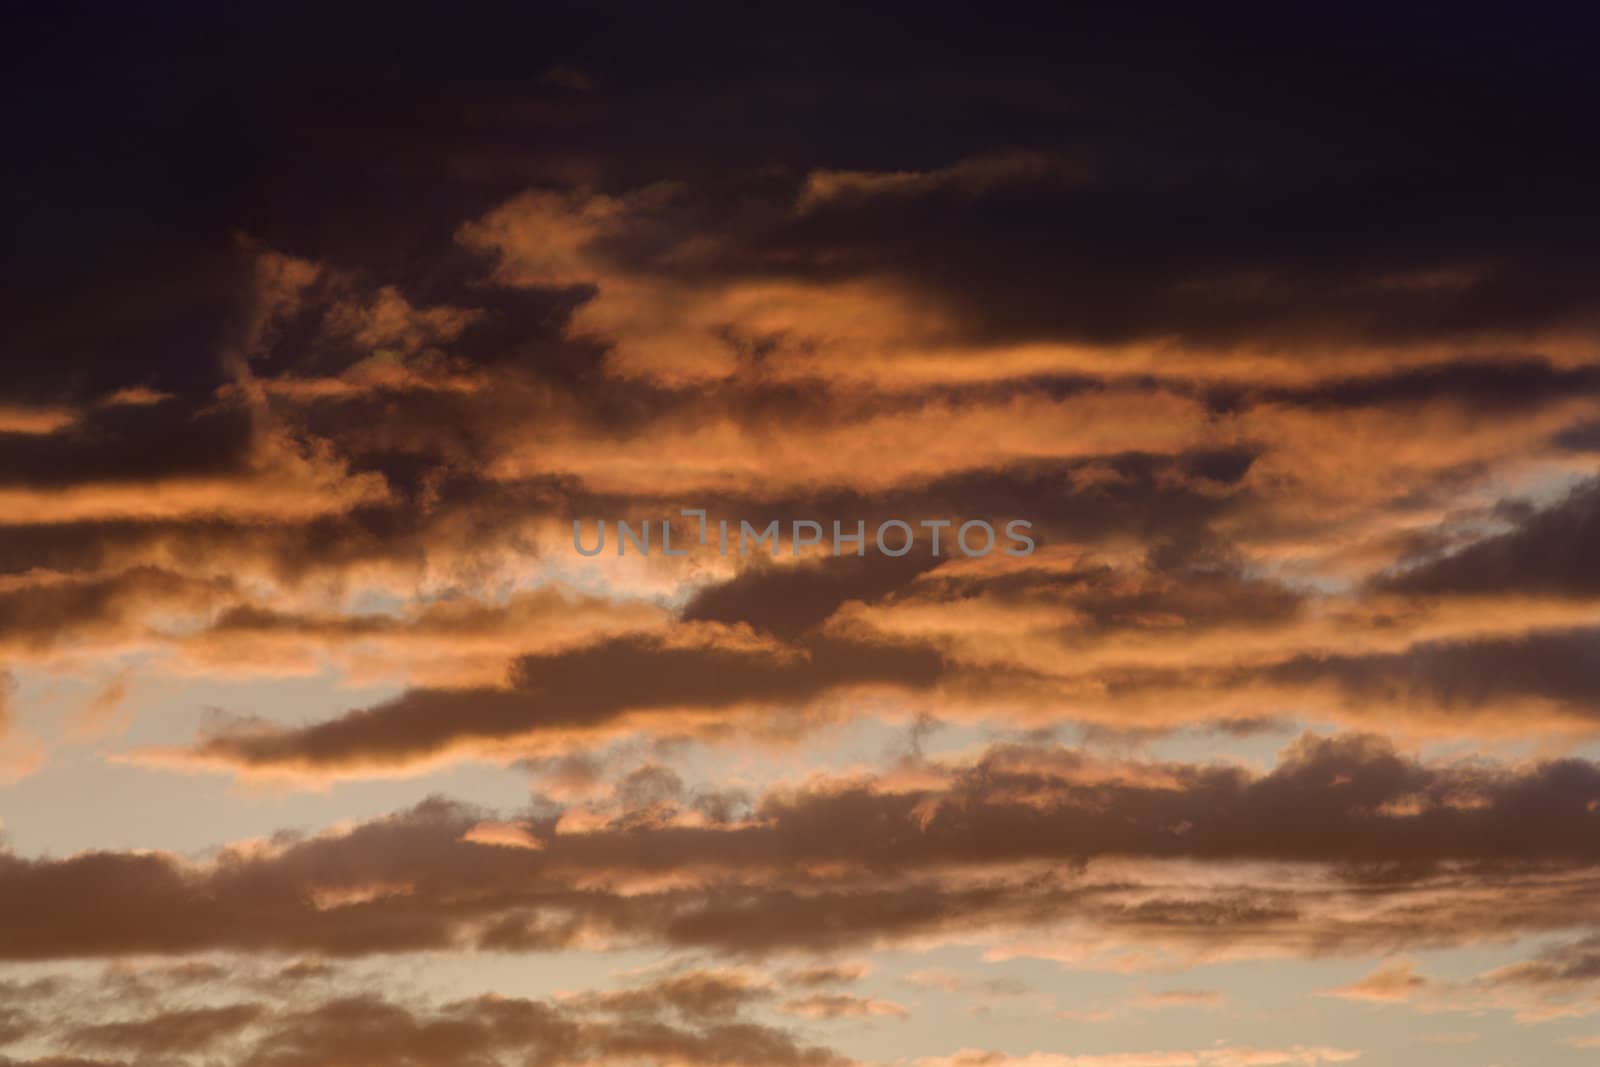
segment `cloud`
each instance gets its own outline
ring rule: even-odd
[[[0,1009],[0,1046],[16,1043],[31,1033],[35,1028],[34,1020],[20,1009],[12,1008]]]
[[[44,1044],[68,1050],[85,1049],[124,1056],[127,1062],[199,1063],[190,1056],[228,1054],[231,1063],[280,1067],[316,1063],[434,1065],[536,1062],[554,1065],[645,1060],[692,1065],[720,1065],[761,1061],[786,1067],[837,1067],[852,1061],[826,1048],[805,1044],[784,1030],[715,1013],[693,1016],[685,1027],[664,1021],[647,997],[624,1008],[566,1001],[550,1002],[492,995],[432,1005],[394,1000],[370,993],[339,995],[319,1000],[239,1003],[218,1007],[176,1009],[89,1025],[64,1024],[41,1035]],[[53,1057],[23,1061],[31,1067],[87,1062]]]
[[[892,1001],[837,993],[815,993],[785,1001],[778,1009],[785,1014],[820,1020],[885,1017],[904,1020],[910,1014],[903,1006]]]
[[[130,1022],[104,1023],[76,1028],[63,1035],[65,1044],[73,1048],[131,1053],[136,1056],[163,1056],[202,1052],[224,1039],[235,1035],[261,1018],[266,1013],[261,1005],[236,1004],[224,1007],[177,1010]]]
[[[1397,1003],[1407,1001],[1429,987],[1428,980],[1417,974],[1414,965],[1410,961],[1399,960],[1386,964],[1352,984],[1328,991],[1324,995],[1337,997],[1342,999],[1386,1003]]]
[[[1322,995],[1383,1005],[1404,1005],[1417,1012],[1507,1013],[1519,1024],[1537,1024],[1559,1019],[1585,1017],[1600,1010],[1600,943],[1592,934],[1546,944],[1529,957],[1487,970],[1469,978],[1421,975],[1409,960],[1390,961],[1355,983],[1324,991]]]
[[[468,829],[462,839],[470,843],[493,847],[512,848],[537,850],[543,847],[542,842],[525,828],[515,823],[488,821],[477,824]]]
[[[1330,684],[1348,705],[1374,704],[1413,710],[1421,717],[1505,715],[1527,710],[1542,711],[1553,720],[1585,723],[1590,719],[1600,678],[1581,650],[1591,647],[1597,635],[1593,629],[1538,630],[1514,637],[1421,643],[1403,652],[1367,655],[1303,655],[1264,670],[1266,680],[1301,685]]]
[[[32,581],[7,581],[0,585],[0,630],[4,631],[3,643],[20,655],[39,654],[66,640],[136,641],[154,638],[140,623],[166,612],[203,612],[233,594],[233,583],[223,578],[197,578],[175,571],[145,566],[96,577],[44,576]]]
[[[1265,773],[1223,764],[1108,762],[1071,748],[996,746],[981,759],[775,788],[741,805],[690,805],[673,789],[623,790],[624,807],[610,811],[559,810],[523,819],[498,818],[440,800],[342,832],[229,851],[200,866],[160,853],[89,853],[61,859],[0,859],[0,901],[18,922],[0,925],[0,955],[17,959],[235,950],[359,955],[467,945],[506,951],[537,951],[578,944],[661,944],[750,956],[984,937],[998,952],[1053,956],[1062,936],[1088,955],[1320,955],[1452,944],[1572,927],[1592,886],[1600,768],[1573,758],[1523,766],[1418,762],[1370,736],[1300,739]],[[490,849],[472,837],[488,823],[524,847]],[[94,903],[107,879],[122,887],[115,910]]]
[[[1485,980],[1497,985],[1512,986],[1547,986],[1580,985],[1600,980],[1600,936],[1591,936],[1577,941],[1551,946],[1534,959],[1499,969],[1485,976]]]
[[[692,731],[698,719],[715,723],[736,707],[800,704],[835,689],[878,686],[924,689],[938,678],[942,668],[937,653],[920,648],[819,639],[797,649],[739,641],[736,636],[710,629],[692,643],[675,644],[652,636],[625,636],[570,650],[520,657],[513,666],[508,688],[461,690],[413,690],[390,702],[294,731],[261,725],[221,730],[187,752],[146,754],[145,760],[259,772],[323,774],[404,767],[440,757],[458,746],[602,733],[624,724],[625,715],[644,728],[657,721],[670,732]]]
[[[1226,995],[1216,990],[1196,989],[1172,989],[1148,993],[1140,998],[1140,1004],[1153,1010],[1161,1010],[1177,1007],[1204,1007],[1213,1008],[1222,1004],[1226,999]]]
[[[853,963],[832,965],[825,964],[797,969],[786,972],[782,976],[785,983],[792,988],[812,988],[821,986],[849,984],[858,981],[866,975],[869,969],[866,964]]]
[[[751,1005],[770,998],[774,994],[770,987],[749,975],[736,971],[709,971],[699,970],[664,977],[639,988],[605,993],[595,993],[575,998],[569,1002],[588,1009],[621,1016],[657,1015],[666,1012],[691,1020],[730,1020]]]
[[[4,984],[13,1056],[295,1064],[577,1062],[838,1064],[847,1058],[743,1014],[858,1032],[898,1009],[836,954],[960,945],[983,957],[1135,971],[1241,958],[1379,956],[1378,970],[1333,992],[1414,1011],[1504,1009],[1525,1020],[1587,1013],[1600,773],[1583,752],[1596,733],[1597,292],[1591,36],[1555,21],[1393,14],[1381,35],[1336,9],[1309,35],[1293,12],[1173,12],[1163,34],[1110,7],[1060,27],[924,12],[913,41],[898,20],[837,4],[815,11],[546,7],[451,19],[414,12],[323,12],[314,34],[282,14],[30,19],[12,98],[49,101],[9,129],[6,345],[0,376],[0,660],[29,707],[0,703],[0,779],[43,770],[25,789],[101,803],[98,759],[307,785],[386,774],[397,814],[185,856],[158,850],[0,852],[0,955],[15,962],[174,956],[172,973],[129,963],[89,1006]],[[661,518],[688,506],[737,520],[1030,519],[1040,550],[1026,560],[931,558],[576,558],[572,520]],[[569,1002],[469,996],[435,1004],[319,961],[420,951],[536,953],[623,945],[667,952],[668,979]],[[1354,1053],[1238,1036],[1237,1044],[1138,1051],[965,1052],[952,1062],[1047,1067],[1333,1063]],[[529,770],[535,795],[511,812],[431,799],[429,773],[468,758]],[[112,736],[136,689],[182,713],[200,686],[235,694],[188,744],[168,725],[126,743]],[[1477,978],[1408,969],[1400,954],[1535,936],[1551,943]],[[1116,1012],[1209,1003],[1177,987],[1121,997]],[[285,678],[338,709],[304,720],[274,698]],[[1302,737],[1268,762],[1262,739],[1309,723],[1362,733]],[[910,756],[870,767],[871,747],[911,730]],[[978,1001],[1016,989],[922,975]],[[297,799],[319,820],[355,793]],[[206,808],[227,824],[251,791]]]
[[[918,1067],[1290,1067],[1320,1067],[1325,1064],[1346,1063],[1360,1058],[1361,1052],[1339,1048],[1295,1046],[1277,1049],[1222,1046],[1209,1049],[1072,1055],[1040,1052],[1020,1055],[969,1050],[946,1056],[919,1058]]]
[[[14,674],[9,671],[0,671],[0,738],[6,737],[10,732],[15,718],[14,703],[17,684]]]
[[[1393,575],[1383,583],[1386,588],[1410,594],[1453,595],[1534,595],[1591,598],[1600,593],[1600,570],[1590,549],[1600,531],[1600,482],[1589,481],[1573,489],[1564,499],[1527,517],[1510,532],[1476,542],[1439,559],[1424,562]]]
[[[790,566],[751,566],[727,581],[700,588],[681,612],[684,620],[747,624],[784,637],[793,637],[824,622],[850,600],[876,600],[911,583],[918,576],[936,567],[940,561],[931,555],[889,557],[876,553],[863,557],[848,556]]]

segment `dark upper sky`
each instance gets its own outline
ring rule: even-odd
[[[667,180],[692,189],[671,224],[729,238],[701,271],[877,275],[933,292],[978,336],[1104,340],[1175,334],[1212,341],[1333,331],[1408,340],[1593,320],[1597,150],[1587,120],[1599,102],[1587,30],[1571,10],[1427,13],[1350,8],[1122,11],[1106,6],[975,16],[970,8],[861,12],[851,6],[538,4],[486,5],[469,13],[414,5],[179,5],[157,12],[107,6],[10,12],[6,42],[6,373],[10,388],[40,395],[143,383],[168,388],[211,384],[241,275],[240,234],[285,252],[374,273],[420,301],[456,296],[473,268],[450,242],[456,226],[522,188],[580,183],[612,194]],[[797,222],[783,210],[813,170],[927,171],[972,158],[1027,154],[1051,161],[1032,176],[985,190],[931,189],[891,206],[849,204]],[[1453,293],[1370,291],[1373,275],[1466,268],[1482,275]],[[617,255],[645,267],[682,229],[631,234]],[[1223,295],[1183,292],[1182,282],[1224,276],[1269,278],[1271,286]]]

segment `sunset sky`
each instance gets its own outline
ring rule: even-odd
[[[14,5],[6,9],[0,377],[0,1067],[1576,1067],[1600,1060],[1600,93],[1593,21],[1561,9],[1411,14],[1341,5],[1150,10],[667,4],[368,5]],[[795,520],[867,531],[860,548],[795,545]],[[737,551],[738,522],[783,527],[777,553]],[[616,522],[653,524],[656,551],[617,553]],[[986,555],[951,547],[964,521],[1002,531]],[[895,519],[919,532],[909,553],[887,552],[873,532]],[[1030,524],[1032,552],[1003,552],[1010,521]],[[919,524],[950,521],[937,556]]]

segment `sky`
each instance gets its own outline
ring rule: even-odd
[[[1568,9],[1162,8],[538,3],[13,6],[5,14],[0,302],[0,1067],[1578,1067],[1600,1050],[1600,156],[1592,18]]]

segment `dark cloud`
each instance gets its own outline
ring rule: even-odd
[[[1579,453],[1593,453],[1600,452],[1600,422],[1590,421],[1569,428],[1556,436],[1555,441],[1560,447]]]
[[[853,600],[870,601],[896,591],[939,563],[930,553],[889,558],[874,550],[871,556],[842,556],[830,560],[790,567],[751,567],[729,581],[700,589],[683,609],[682,616],[687,621],[705,620],[726,623],[745,623],[784,637],[794,637],[822,623],[844,603]]]
[[[1600,768],[1576,758],[1514,768],[1490,763],[1424,764],[1367,735],[1301,739],[1265,775],[1226,765],[1101,762],[1077,750],[1023,745],[999,747],[971,765],[925,766],[941,783],[915,787],[857,777],[771,792],[739,810],[684,820],[660,797],[586,831],[561,826],[559,812],[525,822],[534,849],[485,848],[467,836],[484,814],[438,800],[342,834],[282,841],[263,854],[231,853],[198,868],[159,854],[91,853],[60,860],[0,859],[0,955],[13,960],[232,950],[360,955],[462,945],[513,951],[549,950],[597,938],[749,953],[854,948],[907,937],[1073,923],[1107,931],[1240,948],[1265,937],[1309,954],[1357,945],[1443,943],[1520,930],[1568,928],[1587,913],[1572,902],[1597,861]],[[1111,861],[1210,863],[1220,878],[1216,890],[1184,899],[1093,876],[1097,863]],[[653,991],[649,1003],[684,1013],[715,1013],[747,996],[724,979],[691,976]],[[1263,862],[1304,870],[1318,889],[1252,886]],[[1356,905],[1370,913],[1371,928],[1354,928],[1336,916]],[[1440,901],[1436,917],[1411,907],[1421,896]],[[108,883],[120,888],[109,902],[99,889]]]
[[[53,579],[13,587],[0,593],[0,638],[13,647],[42,650],[67,638],[128,634],[144,615],[166,609],[201,609],[224,600],[234,591],[232,583],[222,578],[202,579],[148,565],[98,577]]]
[[[1591,628],[1531,631],[1517,636],[1420,643],[1401,652],[1360,655],[1323,654],[1297,656],[1265,670],[1261,676],[1276,683],[1298,685],[1332,682],[1352,706],[1436,708],[1445,713],[1490,714],[1520,702],[1544,701],[1569,720],[1591,721],[1600,691],[1600,663],[1593,655],[1600,633]]]
[[[59,488],[86,483],[147,483],[152,481],[247,473],[258,437],[253,413],[240,406],[184,408],[162,402],[91,409],[82,419],[51,434],[0,434],[0,485],[45,488]]]
[[[1167,626],[1178,620],[1191,631],[1228,625],[1272,626],[1292,623],[1305,615],[1307,595],[1281,581],[1248,573],[1242,561],[1206,536],[1180,537],[1152,544],[1140,567],[1119,567],[1091,558],[1070,568],[1035,566],[1021,560],[1001,573],[978,576],[933,572],[904,594],[903,602],[941,602],[981,596],[1009,605],[1055,604],[1071,615],[1071,629],[1084,635]]]
[[[1600,557],[1593,549],[1600,540],[1600,483],[1590,480],[1570,491],[1562,501],[1526,516],[1508,533],[1475,542],[1447,556],[1420,564],[1383,579],[1379,587],[1399,592],[1429,595],[1533,595],[1563,597],[1588,597],[1600,592]]]
[[[501,1064],[509,1054],[548,1067],[613,1059],[657,1060],[716,1067],[759,1062],[781,1067],[840,1067],[850,1061],[830,1050],[802,1044],[784,1031],[746,1022],[717,1023],[689,1030],[644,1017],[609,1023],[591,1021],[542,1002],[496,997],[461,1002],[422,1014],[372,997],[355,997],[327,1003],[281,1020],[240,1063],[254,1067],[292,1067],[337,1062],[359,1067],[382,1064],[421,1067],[449,1064]]]
[[[1503,968],[1491,974],[1490,979],[1496,985],[1548,986],[1590,983],[1600,979],[1600,936],[1593,935],[1575,941],[1549,946],[1532,959]]]
[[[472,477],[434,485],[435,497],[427,508],[413,502],[362,503],[327,514],[304,517],[265,515],[242,517],[207,514],[151,519],[99,517],[70,522],[16,522],[0,527],[0,571],[13,574],[39,567],[63,571],[88,571],[178,558],[197,564],[213,561],[260,571],[289,584],[364,564],[422,565],[430,556],[471,558],[475,553],[501,549],[529,550],[522,524],[537,518],[604,511],[609,503],[555,478],[496,485]]]
[[[1218,391],[1209,399],[1224,411],[1253,403],[1289,404],[1314,409],[1374,407],[1413,408],[1436,402],[1458,402],[1492,416],[1506,417],[1579,396],[1593,395],[1600,387],[1600,369],[1588,366],[1561,366],[1539,357],[1512,354],[1496,359],[1467,359],[1356,377],[1336,377],[1307,386]]]
[[[510,739],[541,732],[582,731],[605,727],[626,713],[799,703],[831,690],[855,686],[884,685],[916,689],[930,687],[944,671],[941,657],[932,649],[818,639],[793,650],[745,649],[733,645],[674,646],[654,637],[626,636],[573,650],[521,657],[514,663],[508,688],[467,690],[413,690],[385,704],[354,711],[327,722],[292,730],[251,726],[219,732],[195,745],[193,759],[241,768],[329,771],[367,766],[399,765],[433,756],[463,742]]]

